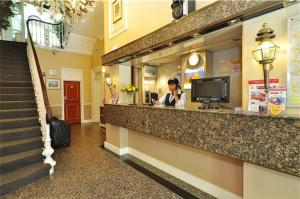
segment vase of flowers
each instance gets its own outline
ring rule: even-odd
[[[130,85],[126,86],[127,87],[121,89],[121,92],[126,93],[126,100],[123,101],[127,104],[134,104],[135,93],[136,94],[138,90],[138,88],[134,85]]]

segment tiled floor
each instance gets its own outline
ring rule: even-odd
[[[88,199],[91,198],[131,198],[136,199],[143,198],[153,198],[157,199],[162,198],[181,198],[179,195],[171,191],[159,183],[135,169],[108,152],[98,147],[103,144],[105,139],[105,133],[100,131],[100,127],[96,124],[86,124],[84,125],[72,125],[72,142],[70,147],[63,148],[55,150],[54,158],[58,163],[55,167],[55,172],[52,176],[44,178],[22,188],[11,194],[4,196],[3,199],[56,199],[65,198],[63,199],[80,198]],[[212,198],[198,189],[191,189],[191,187],[178,182],[177,185],[187,190],[192,190],[192,194],[202,198]],[[161,173],[145,164],[146,169],[161,176],[176,185],[176,180],[175,180]],[[127,158],[141,165],[144,164],[133,158]]]
[[[20,189],[12,194],[8,194],[3,198],[8,199],[26,198],[27,199],[62,198],[66,199],[73,198],[82,198],[86,199],[91,198],[181,198],[164,187],[108,153],[98,147],[105,141],[105,134],[101,133],[97,124],[88,124],[86,125],[72,125],[72,142],[70,147],[59,149],[55,152],[54,158],[57,162],[55,172],[52,176],[44,178]]]

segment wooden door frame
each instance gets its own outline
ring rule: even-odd
[[[61,91],[62,109],[62,120],[66,119],[65,118],[65,114],[64,95],[64,81],[75,81],[80,82],[80,111],[81,119],[80,117],[81,123],[84,123],[84,115],[83,96],[83,70],[81,69],[65,68],[61,68]]]

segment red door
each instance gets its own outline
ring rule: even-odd
[[[74,81],[64,81],[64,109],[65,121],[70,124],[81,123],[81,119],[80,102],[80,82]]]

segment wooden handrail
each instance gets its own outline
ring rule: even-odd
[[[34,56],[37,69],[39,78],[41,85],[44,101],[44,102],[46,109],[46,121],[49,125],[52,120],[52,110],[49,102],[47,93],[45,84],[43,78],[39,61],[34,44],[30,30],[29,26],[29,22],[32,21],[38,21],[46,24],[55,25],[59,25],[62,23],[54,24],[42,21],[37,17],[39,19],[34,19],[29,17],[29,18],[26,22],[27,29],[28,35],[29,40],[32,47],[33,53]],[[62,47],[62,44],[61,45]]]

